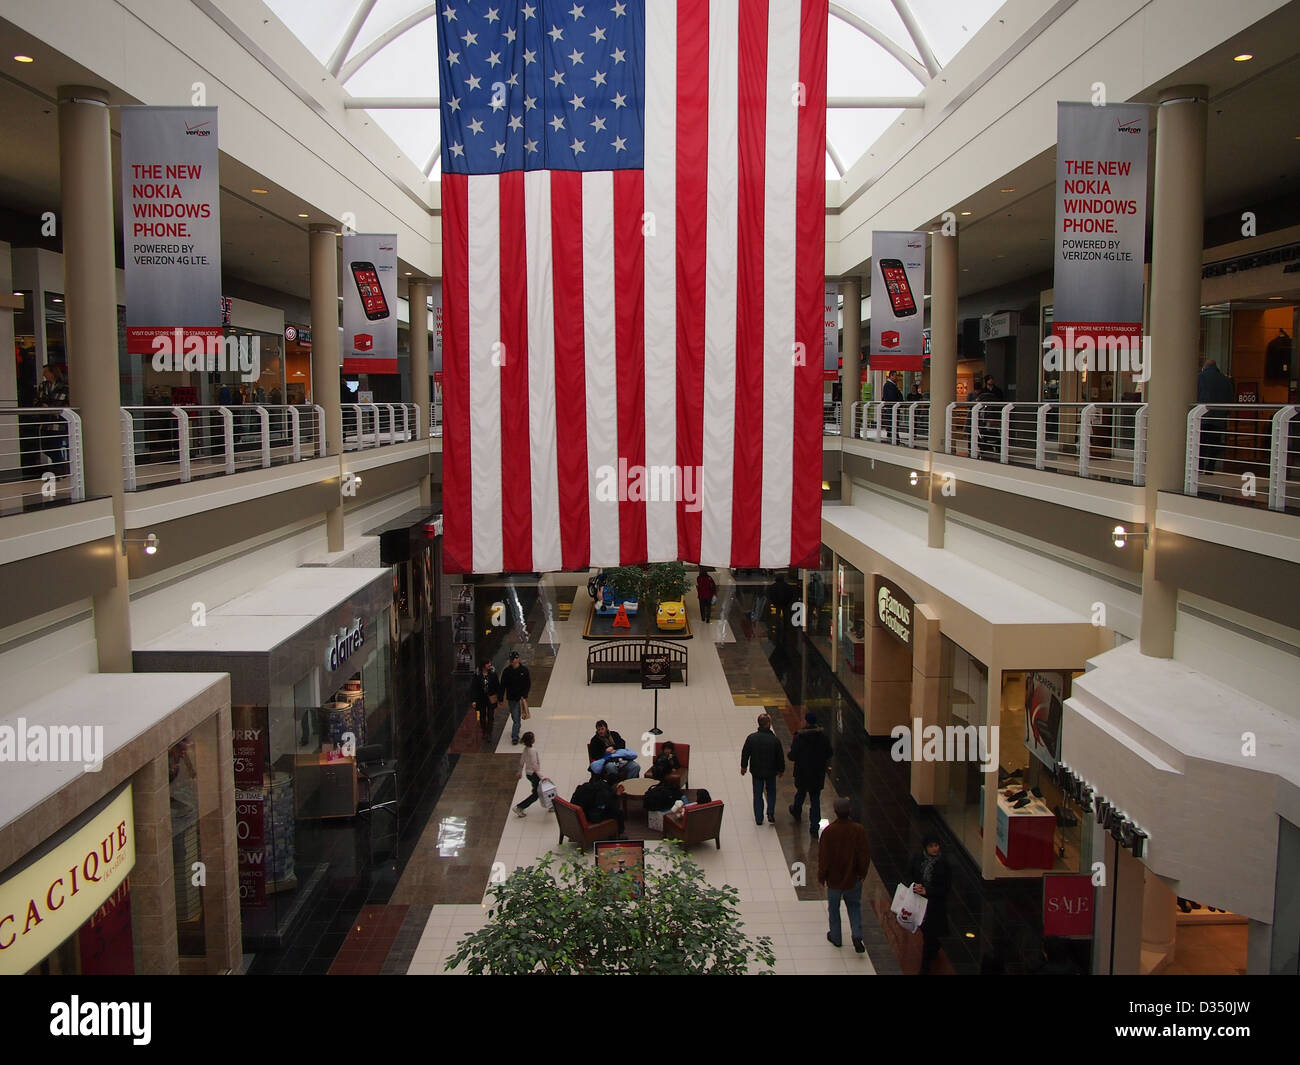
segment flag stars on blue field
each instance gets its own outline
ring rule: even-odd
[[[534,0],[526,4],[502,2],[484,12],[464,4],[442,6],[438,22],[441,64],[443,168],[448,173],[497,174],[524,169],[596,171],[644,166],[644,0],[621,0],[613,5]]]

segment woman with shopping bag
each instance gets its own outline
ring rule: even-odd
[[[521,738],[524,748],[520,765],[520,774],[531,783],[530,795],[514,807],[515,814],[522,818],[527,816],[527,808],[539,799],[539,789],[542,781],[540,759],[535,749],[535,735],[531,731],[523,734]]]
[[[923,938],[923,952],[919,974],[926,974],[940,949],[940,938],[948,933],[947,900],[951,877],[946,857],[941,851],[941,843],[937,835],[930,834],[925,837],[921,853],[913,858],[908,875],[913,891],[927,901],[920,927]]]

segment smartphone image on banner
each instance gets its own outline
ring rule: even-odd
[[[374,264],[370,262],[360,261],[351,263],[350,266],[367,319],[371,321],[387,318],[390,312]]]
[[[902,261],[895,258],[885,258],[880,260],[880,268],[893,311],[896,318],[911,316],[917,314],[917,306],[912,293]]]

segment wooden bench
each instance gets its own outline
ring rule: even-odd
[[[639,678],[641,657],[645,653],[663,653],[669,655],[672,671],[680,674],[683,683],[687,684],[687,652],[686,647],[668,642],[648,639],[626,638],[596,643],[589,651],[587,657],[587,684],[590,685],[597,674],[632,674]]]

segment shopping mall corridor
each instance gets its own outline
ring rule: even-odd
[[[755,588],[720,574],[715,620],[704,626],[693,594],[687,597],[694,637],[689,641],[689,684],[660,693],[659,720],[665,738],[691,743],[690,784],[726,801],[720,849],[707,842],[689,852],[711,883],[735,886],[747,933],[772,937],[777,974],[915,973],[920,963],[920,938],[901,932],[888,909],[894,887],[929,830],[943,837],[953,872],[950,925],[935,973],[975,973],[994,956],[1009,973],[1030,971],[1039,959],[1039,883],[985,884],[934,815],[917,807],[908,794],[907,765],[890,759],[888,740],[870,740],[824,660],[802,633],[782,630],[774,614],[755,624],[749,617]],[[359,873],[328,884],[283,949],[257,954],[247,971],[283,973],[437,974],[462,935],[481,926],[488,915],[482,901],[496,862],[506,870],[531,862],[556,846],[555,817],[536,804],[519,820],[510,810],[529,790],[518,774],[520,748],[510,743],[509,714],[499,709],[491,741],[483,739],[463,691],[469,678],[458,675],[458,698],[467,711],[449,750],[426,780],[402,782],[419,791],[401,832],[399,853],[365,869],[369,842],[364,824],[338,832],[339,846],[358,854]],[[633,684],[586,683],[584,630],[590,601],[579,574],[500,586],[477,585],[478,597],[511,602],[513,626],[501,630],[487,647],[499,672],[515,649],[532,672],[531,720],[543,769],[566,799],[586,776],[585,745],[601,717],[637,748],[652,723],[652,695]],[[752,824],[750,782],[738,774],[740,747],[764,709],[786,748],[807,711],[815,713],[835,745],[832,776],[822,797],[823,818],[830,817],[835,794],[849,796],[871,839],[872,865],[863,898],[865,956],[826,943],[825,891],[816,882],[816,844],[787,811],[795,790],[789,770],[779,781],[776,826]],[[644,815],[628,818],[627,836],[637,839],[645,829]]]

